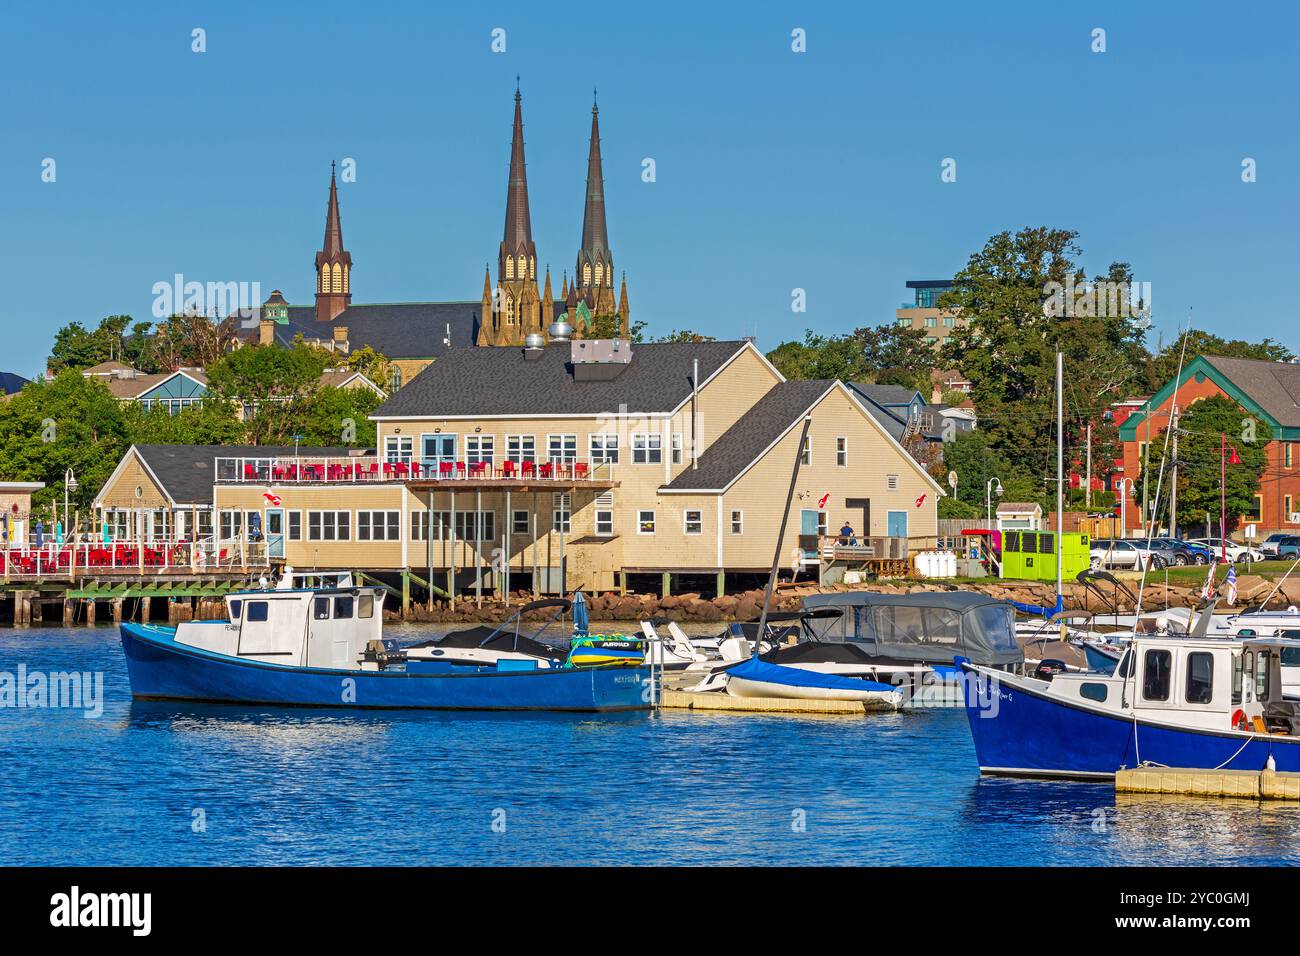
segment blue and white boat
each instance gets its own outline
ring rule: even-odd
[[[1150,765],[1197,769],[1262,770],[1271,762],[1276,770],[1300,771],[1300,703],[1283,698],[1282,657],[1300,647],[1300,641],[1284,638],[1239,639],[1135,634],[1112,674],[1063,672],[1048,680],[1020,676],[959,660],[966,711],[981,773],[997,775],[1110,779],[1118,770]]]
[[[500,659],[487,666],[466,666],[438,660],[408,660],[404,651],[382,637],[383,588],[347,586],[296,588],[288,577],[278,588],[233,593],[226,598],[229,620],[182,623],[175,628],[129,623],[120,625],[132,694],[136,698],[280,705],[362,708],[607,711],[648,709],[653,698],[650,670],[642,667],[592,668],[568,666],[541,668],[535,660]]]

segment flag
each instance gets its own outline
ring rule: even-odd
[[[1234,446],[1228,446],[1228,450],[1229,456],[1227,460],[1227,464],[1234,465],[1238,465],[1242,463],[1237,451]]]
[[[1217,561],[1211,563],[1209,567],[1207,578],[1202,590],[1202,598],[1209,601],[1214,595],[1215,589],[1215,576],[1217,568]]]
[[[1230,566],[1227,575],[1227,601],[1229,605],[1235,606],[1237,599],[1237,578],[1234,566]]]
[[[820,498],[818,502],[818,509],[824,509],[830,496],[828,492]]]
[[[923,493],[916,499],[915,503],[915,507],[920,508],[926,499],[928,494]]]
[[[281,504],[281,499],[279,496],[269,492],[263,493],[263,498],[270,504],[275,507],[279,507]]]

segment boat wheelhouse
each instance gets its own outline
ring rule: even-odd
[[[1300,651],[1300,640],[1273,637],[1241,639],[1139,634],[1133,637],[1112,673],[1061,673],[1048,680],[1019,676],[963,661],[965,703],[981,773],[1000,775],[1102,778],[1145,764],[1198,769],[1262,770],[1271,762],[1277,770],[1300,771],[1300,704],[1283,696],[1282,667],[1284,656]]]

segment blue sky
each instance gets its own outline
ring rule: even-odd
[[[633,314],[657,333],[687,327],[725,338],[756,333],[765,349],[811,328],[828,334],[889,320],[906,295],[905,280],[951,276],[991,233],[1033,224],[1077,228],[1090,274],[1122,258],[1151,286],[1155,320],[1167,339],[1193,306],[1196,325],[1224,335],[1279,338],[1298,348],[1294,279],[1300,248],[1298,4],[1286,3],[715,4],[618,4],[228,3],[26,4],[7,7],[0,70],[9,93],[0,120],[1,367],[29,375],[39,370],[58,326],[121,312],[149,318],[153,284],[179,272],[196,281],[256,281],[303,305],[312,301],[313,254],[321,242],[330,159],[355,158],[358,181],[341,186],[344,238],[354,258],[355,302],[476,299],[501,237],[515,74],[521,74],[534,240],[556,281],[573,263],[580,235],[591,89],[599,87],[609,226],[617,268],[627,271]],[[807,290],[807,313],[791,313],[791,289]],[[207,53],[191,53],[192,28],[207,30]],[[939,181],[943,158],[957,159],[957,182]],[[807,53],[791,52],[791,29],[807,30]],[[1258,182],[1241,182],[1242,158],[1257,160]],[[57,182],[41,182],[43,158],[57,160]],[[506,29],[506,53],[491,52],[491,30]],[[1093,28],[1106,29],[1106,53],[1090,51]],[[656,160],[657,182],[641,181],[643,158]]]

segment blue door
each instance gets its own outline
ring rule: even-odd
[[[908,537],[908,513],[905,511],[889,511],[887,514],[887,535],[890,537],[899,537],[904,538]]]
[[[270,558],[283,558],[285,537],[284,528],[284,509],[266,509],[266,533],[267,553]]]
[[[804,509],[801,513],[800,536],[817,536],[819,532],[820,511]],[[803,556],[806,561],[818,561],[818,553],[816,548],[803,548]]]

